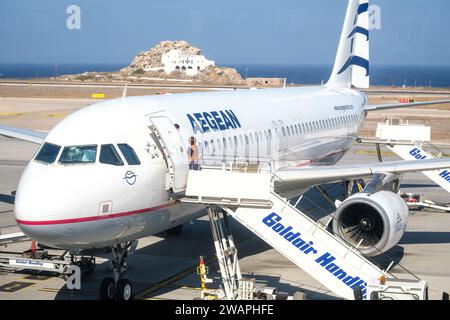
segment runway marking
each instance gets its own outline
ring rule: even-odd
[[[375,150],[358,150],[354,152],[356,153],[354,154],[363,155],[377,155],[377,151]],[[386,151],[382,151],[381,154],[383,156],[395,156],[395,154],[391,152]]]
[[[70,294],[86,296],[92,296],[97,295],[97,292],[92,291],[88,291],[74,290],[72,291],[67,289],[63,287],[64,288],[41,288],[37,290],[39,291],[46,292],[57,293]]]
[[[58,118],[67,116],[67,114],[65,113],[58,113],[56,114],[50,114],[42,116],[43,117],[53,117]]]
[[[20,113],[7,113],[3,112],[5,113],[0,113],[0,117],[7,117],[16,116],[20,116],[24,114]]]
[[[36,283],[24,282],[18,281],[14,281],[0,286],[0,292],[13,293],[31,286],[35,284]]]
[[[28,275],[22,278],[28,280],[44,281],[49,279],[53,277],[50,276],[36,275]]]

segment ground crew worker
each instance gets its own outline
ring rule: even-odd
[[[189,169],[192,170],[199,170],[199,151],[198,147],[196,143],[196,139],[194,137],[190,137],[189,140],[188,156],[189,162]]]

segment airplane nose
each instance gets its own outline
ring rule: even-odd
[[[50,245],[55,243],[55,237],[66,237],[69,235],[59,234],[55,234],[52,230],[51,226],[66,219],[77,217],[80,213],[80,200],[76,191],[71,187],[52,180],[39,178],[22,179],[17,190],[15,205],[15,218],[20,228],[28,237],[41,243]]]

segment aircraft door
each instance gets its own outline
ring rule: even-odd
[[[162,116],[160,117],[149,117],[150,124],[149,128],[157,139],[163,154],[165,158],[168,169],[168,177],[166,185],[167,190],[171,189],[175,193],[183,191],[186,189],[187,179],[189,168],[187,154],[187,150],[186,150],[181,136],[170,119]]]

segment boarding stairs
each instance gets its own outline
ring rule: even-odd
[[[380,150],[380,146],[384,145],[390,150],[400,157],[405,160],[420,160],[440,158],[447,158],[450,156],[431,143],[431,127],[424,124],[412,124],[407,121],[393,118],[377,124],[376,139],[359,139],[360,143],[376,144],[379,161],[383,161]],[[424,175],[440,186],[445,190],[450,193],[450,168],[441,170],[423,172]]]
[[[184,202],[208,205],[211,213],[219,208],[266,242],[292,262],[334,293],[342,298],[353,300],[357,291],[362,299],[370,299],[370,291],[383,284],[386,279],[397,280],[386,270],[382,270],[370,261],[358,250],[358,246],[353,247],[337,236],[328,231],[328,226],[316,222],[273,191],[274,175],[270,172],[257,172],[251,173],[233,171],[232,166],[204,167],[199,171],[190,171],[187,184],[186,197],[180,201]],[[223,250],[217,250],[222,276],[230,291],[238,285],[236,281],[240,276],[239,267],[233,267],[234,272],[224,273],[223,268],[231,270],[225,266],[235,266],[236,251],[231,239]],[[406,296],[412,299],[425,299],[426,281],[409,281],[407,286],[401,288],[401,292],[407,292]],[[221,244],[220,237],[214,236],[216,247]],[[235,298],[236,294],[225,294],[229,300]]]

